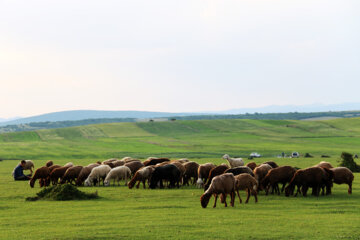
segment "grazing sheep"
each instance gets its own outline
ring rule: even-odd
[[[190,178],[193,178],[192,184],[195,184],[196,180],[198,177],[198,172],[199,164],[195,162],[191,161],[193,162],[187,162],[183,164],[185,168],[185,173],[183,177],[183,185],[189,185],[188,181],[192,179]]]
[[[125,164],[125,161],[119,160],[114,161],[112,162],[115,167],[122,166]]]
[[[226,199],[226,195],[230,193],[231,199],[231,204],[232,208],[234,206],[235,192],[235,178],[233,174],[231,173],[224,173],[224,174],[214,177],[209,187],[205,193],[200,197],[201,207],[206,208],[212,195],[214,195],[215,199],[213,207],[214,209],[216,206],[217,199],[219,194],[221,194],[223,198],[223,202],[225,203],[225,207],[227,207]]]
[[[131,169],[126,166],[119,166],[112,169],[111,170],[107,175],[104,181],[104,185],[109,187],[111,179],[113,179],[114,180],[113,185],[115,185],[115,180],[117,181],[118,185],[120,185],[119,182],[121,180],[125,180],[125,185],[127,185],[127,180],[131,175]]]
[[[222,158],[228,161],[231,167],[232,168],[242,166],[244,166],[244,162],[242,158],[232,158],[227,154],[225,154]]]
[[[148,167],[144,167],[138,170],[128,184],[129,189],[132,189],[134,185],[135,185],[137,181],[138,183],[136,187],[138,189],[141,182],[143,183],[143,187],[144,189],[146,188],[145,183],[147,180],[149,184],[149,182],[152,174],[155,168],[154,166],[146,166]]]
[[[156,164],[164,162],[168,162],[171,160],[167,158],[147,158],[149,159],[145,160],[143,164],[144,164],[144,166],[156,165]]]
[[[156,167],[151,176],[149,188],[154,189],[157,187],[158,183],[160,184],[160,188],[163,188],[163,180],[167,180],[170,182],[169,187],[170,188],[175,187],[175,184],[179,189],[179,183],[181,179],[180,176],[180,171],[176,166],[172,164],[169,164],[164,166]]]
[[[23,166],[23,170],[30,170],[31,175],[32,175],[34,167],[34,164],[32,160],[25,160],[26,163],[24,167]],[[12,176],[14,176],[14,175],[15,167],[12,173]]]
[[[61,180],[65,174],[65,173],[70,167],[70,165],[69,165],[67,166],[56,168],[50,172],[50,181],[51,181],[53,185],[57,185],[60,177]]]
[[[331,163],[323,161],[322,160],[319,164],[312,166],[315,167],[320,167],[330,169],[334,167],[332,166]]]
[[[210,170],[215,167],[217,166],[211,163],[204,163],[206,164],[201,164],[198,169],[198,175],[197,184],[199,188],[203,187],[204,182],[206,182],[209,175]]]
[[[95,186],[97,182],[98,183],[100,187],[100,182],[102,178],[103,180],[103,186],[104,184],[104,180],[106,176],[111,170],[110,166],[106,165],[99,165],[101,166],[94,167],[91,171],[89,175],[85,181],[85,186],[90,186],[94,184]]]
[[[87,178],[91,172],[92,169],[98,166],[100,166],[100,164],[96,163],[92,163],[94,164],[90,164],[87,166],[82,168],[82,170],[80,172],[78,178],[77,176],[76,184],[77,186],[81,186],[83,183]]]
[[[208,176],[207,181],[204,186],[204,191],[206,191],[209,187],[213,178],[216,176],[223,174],[225,171],[229,169],[229,166],[226,164],[222,164],[216,167],[211,169]]]
[[[272,170],[272,167],[268,164],[261,164],[261,165],[255,168],[254,171],[255,179],[257,180],[259,189],[258,190],[258,191],[263,189],[262,188],[261,184],[260,184],[262,180],[266,175],[271,168]]]
[[[252,170],[254,170],[257,166],[258,165],[254,162],[251,162],[245,165],[250,168]]]
[[[271,161],[266,161],[268,162],[264,162],[263,164],[267,164],[271,166],[272,168],[276,168],[279,167],[275,162]]]
[[[74,166],[72,162],[69,162],[65,164],[64,167],[73,167]]]
[[[30,180],[29,181],[30,187],[33,188],[36,180],[39,179],[48,179],[50,172],[48,167],[45,166],[37,169],[36,170],[34,174]]]
[[[53,161],[52,160],[48,160],[50,161],[47,161],[45,166],[49,167],[53,165]]]
[[[348,194],[351,194],[352,192],[352,184],[354,177],[352,171],[345,167],[338,167],[330,169],[333,172],[334,176],[334,180],[333,178],[334,183],[339,184],[344,184],[342,183],[348,184],[349,188],[348,189]]]
[[[71,184],[74,184],[72,183],[73,181],[75,182],[78,177],[80,173],[83,168],[83,166],[75,166],[67,169],[65,173],[60,182],[60,184],[63,184],[67,182]]]
[[[259,202],[258,201],[257,196],[257,187],[258,185],[256,180],[254,177],[247,173],[241,173],[243,174],[236,175],[235,178],[235,191],[236,191],[239,198],[240,204],[242,203],[241,196],[240,198],[239,190],[246,190],[247,192],[247,198],[245,202],[246,203],[248,203],[251,193],[253,195],[255,199],[255,203]]]
[[[225,171],[225,173],[231,173],[235,176],[243,173],[247,173],[254,177],[254,173],[253,172],[249,167],[245,166],[240,166],[242,167],[231,168]]]
[[[179,169],[180,173],[180,178],[182,182],[182,180],[184,175],[186,170],[185,171],[185,167],[179,162],[173,161],[175,162],[169,163],[174,165]]]
[[[132,161],[127,163],[126,162],[124,166],[126,166],[130,168],[132,176],[136,173],[136,171],[145,166],[144,165],[141,161],[135,160],[137,161]]]
[[[293,194],[295,186],[297,186],[297,190],[295,198],[301,189],[304,197],[307,195],[307,191],[310,186],[313,190],[312,195],[319,196],[320,189],[325,185],[327,188],[327,194],[329,194],[329,187],[331,191],[332,182],[331,182],[333,174],[330,170],[318,167],[309,167],[311,168],[297,170],[294,175],[289,184],[285,189],[285,195],[288,196]]]
[[[111,168],[115,168],[115,166],[113,162],[103,162],[102,165],[106,165],[110,167]]]
[[[283,192],[286,184],[290,182],[296,171],[297,170],[293,167],[289,166],[283,166],[271,169],[270,169],[260,184],[262,185],[262,188],[264,188],[266,192],[266,196],[267,194],[268,196],[269,188],[272,187],[273,191],[277,192],[280,196],[280,192],[278,187],[278,183],[282,183],[283,185],[281,191],[282,192]]]

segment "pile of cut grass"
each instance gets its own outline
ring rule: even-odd
[[[62,201],[75,200],[86,200],[95,199],[99,198],[97,192],[93,193],[85,193],[79,190],[74,186],[70,184],[66,184],[62,185],[58,185],[45,188],[38,193],[36,197],[30,197],[26,198],[26,201],[48,200]]]

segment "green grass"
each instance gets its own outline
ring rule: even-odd
[[[97,190],[100,198],[96,200],[59,202],[55,201],[26,202],[24,198],[34,196],[40,191],[38,184],[32,190],[26,182],[14,182],[10,174],[18,161],[6,160],[0,162],[0,239],[195,239],[360,239],[360,174],[356,172],[352,195],[347,195],[347,185],[334,185],[332,196],[318,197],[305,197],[265,196],[262,192],[256,205],[252,197],[249,204],[240,204],[237,200],[234,208],[226,208],[218,202],[218,207],[212,210],[213,198],[206,209],[201,208],[199,199],[203,191],[194,187],[157,190],[129,189],[125,187],[104,187],[80,188],[86,192],[91,193]],[[143,158],[151,156],[187,157],[200,163],[211,162],[218,164],[222,162],[221,156],[226,153],[236,156],[246,156],[256,150],[267,157],[254,160],[258,163],[274,159],[279,165],[290,165],[303,168],[311,166],[323,160],[319,155],[324,154],[333,156],[327,160],[337,167],[342,150],[358,154],[360,143],[360,119],[342,119],[338,120],[309,122],[300,121],[238,120],[219,120],[102,124],[68,128],[4,134],[0,135],[0,159],[33,159],[36,167],[43,166],[47,160],[52,159],[55,163],[62,164],[71,161],[78,165],[86,165],[92,162],[108,158],[129,156]],[[311,153],[316,158],[274,158],[283,151],[288,153],[295,151]],[[240,193],[245,198],[245,192]]]

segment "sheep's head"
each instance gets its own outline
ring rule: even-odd
[[[221,158],[225,159],[229,159],[229,155],[227,154],[226,154]]]
[[[85,186],[91,186],[92,184],[92,182],[89,178],[85,180]]]
[[[109,180],[105,180],[104,183],[105,186],[109,186],[110,185],[110,181]]]
[[[34,186],[35,180],[32,178],[29,182],[30,187],[33,188]]]
[[[200,198],[201,206],[204,208],[206,208],[209,202],[211,195],[203,194]]]

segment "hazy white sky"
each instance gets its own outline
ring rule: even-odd
[[[0,64],[1,102],[0,117],[26,116],[55,111],[79,109],[171,111],[204,111],[272,105],[323,103],[359,102],[360,82],[360,1],[333,0],[238,0],[234,1],[188,0],[177,1],[165,0],[94,1],[88,0],[34,1],[0,0]]]

